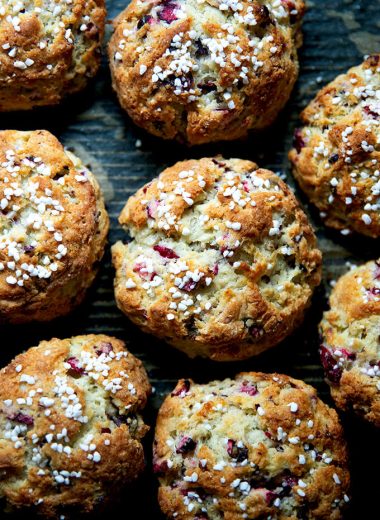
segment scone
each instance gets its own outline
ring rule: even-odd
[[[82,301],[97,272],[99,263],[103,255],[109,223],[102,196],[97,182],[93,175],[76,156],[64,149],[57,139],[47,131],[22,132],[18,131],[0,131],[0,322],[18,323],[36,320],[45,321],[66,314]]]
[[[118,219],[133,238],[127,245],[119,242],[113,247],[113,262],[116,269],[115,293],[118,306],[129,318],[144,330],[166,341],[191,356],[209,357],[215,360],[235,360],[248,358],[280,342],[301,322],[315,287],[319,284],[321,275],[321,257],[312,228],[289,187],[272,172],[262,169],[252,162],[237,159],[227,160],[219,157],[180,162],[162,172],[160,176],[139,190],[127,203]]]
[[[121,104],[135,123],[154,135],[167,139],[176,139],[191,145],[221,140],[232,140],[246,135],[249,129],[261,129],[271,125],[287,101],[298,75],[297,49],[301,44],[300,26],[305,7],[303,0],[228,0],[173,0],[165,1],[145,0],[132,0],[131,4],[114,20],[115,31],[109,45],[109,56],[114,88]]]
[[[375,238],[380,237],[380,91],[380,55],[374,55],[369,57],[360,65],[339,76],[331,83],[322,89],[301,115],[303,126],[295,131],[294,146],[289,155],[295,176],[304,192],[320,211],[321,216],[327,225],[339,230],[344,236],[353,231]]]
[[[366,420],[380,427],[380,259],[353,269],[340,278],[333,290],[330,299],[330,308],[324,315],[321,325],[322,344],[320,349],[321,359],[331,390],[332,395],[338,407],[347,411],[354,411]]]
[[[58,104],[64,96],[80,91],[97,72],[100,61],[100,48],[104,33],[105,17],[106,13],[104,0],[56,0],[52,1],[32,0],[9,0],[0,2],[0,111],[28,110],[38,106]]]
[[[150,388],[146,373],[140,361],[126,351],[123,341],[103,335],[86,335],[69,339],[44,341],[37,346],[18,356],[0,372],[0,496],[5,502],[6,510],[32,511],[49,518],[68,518],[73,514],[90,512],[100,508],[116,497],[122,488],[137,477],[144,469],[144,455],[141,440],[148,429],[140,414],[146,403]]]
[[[167,397],[158,415],[154,448],[154,467],[159,479],[159,503],[167,518],[179,520],[239,520],[243,519],[304,520],[341,520],[344,507],[349,500],[348,493],[350,479],[347,467],[347,452],[342,430],[336,412],[321,401],[313,387],[284,375],[256,373],[241,373],[233,380],[215,381],[203,386],[188,380],[180,380],[172,394]]]

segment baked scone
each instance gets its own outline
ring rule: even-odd
[[[261,519],[286,520],[337,520],[342,518],[342,512],[348,499],[350,477],[347,467],[347,452],[342,429],[335,411],[321,401],[313,387],[284,375],[256,373],[241,373],[233,380],[215,381],[203,386],[188,380],[180,380],[172,394],[166,398],[158,415],[154,448],[154,468],[159,478],[159,503],[167,518],[179,520],[221,520]]]
[[[380,259],[354,268],[339,279],[330,296],[330,308],[324,315],[321,325],[322,344],[320,349],[321,359],[331,390],[332,395],[338,407],[348,411],[352,410],[368,421],[380,427]]]
[[[108,46],[113,85],[121,104],[135,123],[154,135],[167,139],[177,139],[190,145],[222,140],[232,140],[246,135],[249,129],[261,129],[271,125],[287,101],[298,75],[297,49],[301,44],[300,26],[305,7],[303,0],[169,0],[165,1],[147,0],[134,0],[114,21],[115,31]]]
[[[295,131],[294,146],[289,155],[293,168],[294,174],[302,189],[319,210],[327,226],[340,230],[344,236],[353,231],[376,238],[380,235],[380,54],[368,57],[361,65],[352,68],[345,74],[341,75],[321,90],[317,96],[301,114],[303,126]]]
[[[105,17],[106,13],[104,0],[55,0],[51,1],[33,0],[8,0],[0,2],[0,111],[28,110],[38,106],[58,104],[64,96],[80,91],[97,72],[100,61],[100,48],[104,33]]]
[[[146,403],[150,390],[148,378],[140,361],[127,351],[122,341],[103,335],[86,335],[63,340],[57,339],[46,341],[18,356],[0,372],[0,498],[5,499],[6,510],[29,510],[50,518],[67,518],[74,514],[90,512],[104,506],[117,495],[124,486],[136,478],[144,469],[144,455],[141,441],[148,429],[140,414]]]
[[[280,342],[299,324],[313,292],[321,277],[321,257],[312,228],[289,187],[273,173],[249,161],[217,157],[180,162],[162,172],[160,176],[139,190],[127,203],[118,219],[134,239],[127,244],[119,242],[113,246],[113,262],[116,269],[115,293],[118,306],[128,317],[145,331],[161,338],[191,356],[209,357],[215,360],[235,360],[248,358]]]
[[[103,255],[109,223],[102,196],[96,179],[77,157],[63,147],[53,135],[46,131],[21,132],[17,131],[0,131],[0,322],[20,323],[34,320],[45,321],[66,314],[82,301],[97,272],[99,263]]]

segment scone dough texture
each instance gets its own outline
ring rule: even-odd
[[[0,0],[0,111],[28,110],[38,106],[58,104],[63,97],[83,89],[90,78],[96,74],[100,61],[100,48],[104,33],[105,17],[106,13],[104,0]]]
[[[355,412],[366,420],[380,427],[380,259],[354,268],[339,279],[330,296],[330,308],[324,315],[321,325],[322,344],[320,350],[321,358],[331,390],[332,395],[337,405],[343,410]]]
[[[235,139],[246,135],[249,129],[261,129],[271,124],[287,101],[298,75],[297,49],[301,44],[300,26],[305,7],[303,0],[201,0],[171,0],[163,2],[152,0],[132,0],[131,4],[114,20],[115,31],[109,43],[109,56],[114,88],[121,104],[135,123],[157,136],[167,139],[177,139],[192,145],[214,141]]]
[[[99,263],[103,255],[109,223],[102,196],[96,179],[77,157],[63,147],[53,135],[46,131],[21,132],[17,131],[0,131],[0,322],[20,323],[34,320],[45,321],[66,314],[82,301],[97,272]]]
[[[218,360],[231,360],[248,358],[278,343],[300,323],[315,286],[320,282],[321,253],[316,247],[316,239],[306,217],[288,186],[273,173],[259,168],[253,162],[236,159],[228,160],[219,157],[180,162],[162,172],[160,176],[142,188],[128,201],[119,219],[134,240],[127,244],[119,242],[113,246],[113,262],[116,269],[115,292],[117,303],[122,311],[145,331],[155,335],[192,356],[203,356]]]
[[[9,510],[28,509],[45,517],[54,518],[70,517],[74,513],[90,512],[107,504],[128,483],[136,478],[144,468],[144,456],[141,440],[148,429],[144,424],[140,414],[146,403],[150,388],[146,373],[140,361],[126,351],[122,341],[103,335],[89,335],[60,340],[43,341],[37,346],[18,356],[0,372],[0,495]]]
[[[336,412],[318,399],[315,389],[301,381],[277,374],[241,373],[233,380],[216,381],[203,385],[195,384],[190,380],[181,380],[171,395],[166,398],[158,415],[154,448],[154,467],[159,479],[159,503],[167,518],[179,520],[240,520],[245,519],[300,520],[341,520],[344,507],[349,500],[348,492],[350,479],[347,467],[347,450],[342,431]]]
[[[294,174],[300,185],[311,201],[320,210],[320,214],[327,225],[339,230],[345,235],[353,231],[375,238],[380,236],[380,54],[369,57],[360,65],[339,76],[332,82],[322,89],[301,115],[303,126],[295,131],[294,146],[289,155],[293,165]]]

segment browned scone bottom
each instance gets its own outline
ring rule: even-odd
[[[88,335],[62,340],[43,341],[37,346],[18,356],[6,367],[0,371],[0,496],[5,502],[7,510],[19,510],[26,514],[33,512],[49,518],[68,518],[73,514],[90,512],[100,508],[116,497],[122,488],[140,474],[144,467],[144,456],[141,441],[148,429],[140,415],[151,389],[146,373],[140,361],[126,351],[123,341],[103,335]]]
[[[82,301],[95,276],[104,251],[109,223],[102,196],[96,179],[77,157],[63,147],[53,135],[46,131],[39,130],[31,132],[0,131],[0,322],[18,323],[36,320],[45,321],[66,314]]]
[[[314,289],[321,281],[321,257],[312,228],[289,187],[270,171],[258,168],[254,163],[237,159],[225,160],[220,157],[180,162],[162,172],[160,176],[142,188],[130,198],[118,219],[133,238],[127,245],[119,242],[113,246],[113,262],[116,270],[115,293],[118,306],[127,316],[145,331],[163,339],[191,356],[209,357],[215,360],[234,360],[248,358],[278,343],[294,330],[301,321]]]
[[[7,0],[0,3],[0,111],[28,110],[40,106],[58,104],[63,97],[81,90],[85,87],[89,79],[96,74],[100,63],[100,47],[103,38],[106,12],[104,0]]]
[[[380,428],[380,260],[369,262],[361,266],[354,268],[339,279],[330,296],[330,308],[324,315],[321,325],[322,344],[320,351],[322,363],[331,388],[332,397],[341,409],[354,412],[376,426]]]
[[[134,0],[114,21],[115,31],[109,43],[109,56],[114,88],[121,104],[135,123],[157,136],[167,139],[177,139],[192,145],[221,140],[232,140],[246,135],[249,129],[261,129],[271,124],[287,101],[298,75],[297,48],[302,44],[300,27],[305,7],[303,0],[282,1],[274,0],[227,0],[173,0],[167,1]]]
[[[315,389],[301,381],[282,375],[281,374],[241,373],[233,380],[215,381],[201,386],[188,380],[181,380],[162,406],[157,421],[154,449],[154,468],[159,478],[159,503],[167,518],[181,520],[232,520],[251,519],[294,520],[341,519],[347,502],[350,478],[347,466],[347,452],[342,430],[336,412],[318,399]]]
[[[360,65],[339,76],[332,82],[322,89],[300,116],[304,126],[295,132],[294,146],[289,155],[293,165],[293,172],[300,185],[311,201],[320,210],[320,214],[327,225],[339,230],[344,236],[353,231],[376,238],[380,236],[380,54],[369,57]]]

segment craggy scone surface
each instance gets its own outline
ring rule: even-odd
[[[100,45],[103,37],[106,11],[104,0],[0,0],[0,111],[21,110],[30,109],[37,106],[57,104],[65,96],[84,88],[90,77],[94,76],[98,69],[100,60]]]
[[[140,415],[146,403],[150,388],[146,373],[140,361],[127,351],[122,341],[103,335],[88,335],[62,340],[43,341],[39,345],[18,356],[0,372],[0,494],[9,509],[28,506],[45,517],[58,518],[74,512],[88,512],[112,499],[124,485],[137,477],[144,467],[144,456],[141,441],[147,430]]]
[[[332,395],[337,405],[344,410],[352,410],[380,428],[380,260],[370,262],[358,267],[354,268],[339,279],[330,297],[330,309],[326,312],[321,323],[322,345],[320,351],[322,363],[331,388]]]
[[[349,234],[352,230],[375,238],[380,236],[380,54],[369,57],[360,65],[339,76],[331,83],[322,89],[301,115],[304,126],[295,132],[294,148],[289,155],[293,165],[294,174],[301,187],[320,211],[326,225],[341,230],[342,234]]]
[[[160,506],[168,518],[182,520],[211,520],[270,519],[274,520],[341,519],[344,506],[348,500],[349,478],[346,447],[336,412],[318,399],[315,389],[301,381],[283,375],[252,373],[239,374],[235,380],[215,381],[205,385],[198,385],[188,380],[180,380],[172,394],[166,398],[160,410],[156,429],[154,451],[154,467],[160,480],[159,495]]]
[[[219,140],[231,140],[245,135],[250,128],[259,129],[271,124],[288,99],[298,74],[297,47],[301,44],[300,25],[305,6],[303,0],[268,0],[264,1],[234,0],[172,0],[164,2],[153,0],[132,0],[131,4],[114,20],[115,32],[109,44],[109,55],[114,88],[122,106],[136,123],[155,135],[168,139],[175,138],[190,144],[197,144]]]
[[[108,219],[100,189],[93,175],[78,158],[64,148],[54,136],[46,131],[23,132],[15,131],[0,131],[0,322],[19,322],[35,320],[48,320],[67,313],[83,299],[85,292],[95,277],[98,262],[103,255],[108,227]]]
[[[181,162],[169,168],[129,199],[119,219],[133,238],[128,244],[118,243],[113,246],[113,262],[116,269],[115,290],[118,307],[145,331],[164,339],[192,357],[197,355],[210,357],[216,360],[244,359],[276,344],[289,334],[301,320],[314,288],[320,281],[321,254],[316,247],[315,237],[306,217],[289,188],[272,172],[259,168],[252,162],[235,159],[227,160],[219,157]]]

